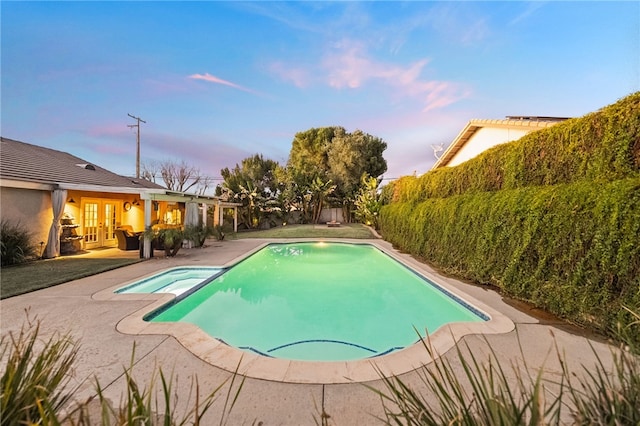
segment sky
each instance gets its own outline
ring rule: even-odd
[[[640,90],[640,2],[586,1],[551,2],[411,1],[272,2],[208,1],[177,2],[167,1],[17,1],[0,1],[1,37],[1,136],[64,151],[119,174],[135,176],[136,164],[136,122],[129,114],[140,118],[141,162],[184,161],[217,180],[221,169],[234,166],[255,153],[285,166],[295,134],[312,128],[340,125],[350,133],[358,129],[386,141],[387,181],[412,173],[423,174],[435,164],[434,145],[448,146],[470,119],[501,119],[513,115],[580,117]]]

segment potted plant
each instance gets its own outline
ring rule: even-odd
[[[194,225],[186,226],[184,232],[185,239],[192,241],[195,247],[202,247],[208,237],[214,235],[214,229],[211,227],[205,227]]]
[[[154,229],[150,227],[145,230],[143,236],[152,240],[152,247],[164,249],[166,257],[174,257],[182,246],[182,243],[185,238],[185,234],[183,230],[179,228],[166,228]]]

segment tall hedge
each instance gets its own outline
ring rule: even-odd
[[[393,203],[382,207],[380,225],[383,236],[398,247],[447,271],[478,282],[499,286],[509,295],[525,300],[572,321],[593,326],[606,332],[614,329],[618,323],[627,324],[633,319],[622,306],[640,311],[640,91],[597,112],[530,134],[515,142],[498,146],[457,167],[436,170],[419,177],[405,177],[393,183]]]
[[[640,91],[582,118],[571,119],[541,130],[530,133],[515,142],[499,145],[488,150],[471,160],[454,167],[440,168],[418,177],[410,176],[401,178],[395,182],[393,200],[397,202],[417,202],[427,198],[446,197],[471,192],[519,188],[528,186],[549,185],[576,182],[582,180],[613,180],[640,175]]]

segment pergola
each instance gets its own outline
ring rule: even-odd
[[[187,211],[185,221],[185,225],[193,225],[197,224],[197,213],[194,219],[192,212],[196,211],[198,205],[209,206],[214,206],[217,214],[214,218],[214,224],[222,226],[224,222],[223,209],[230,208],[234,210],[233,226],[234,232],[237,232],[237,207],[242,205],[239,203],[234,203],[222,200],[218,197],[177,192],[166,190],[151,190],[140,193],[141,199],[144,203],[144,226],[146,230],[153,224],[151,219],[152,215],[153,203],[157,201],[164,202],[178,202],[185,203]],[[151,239],[145,237],[144,244],[144,257],[148,259],[151,255]],[[202,222],[206,223],[207,208],[202,208]]]

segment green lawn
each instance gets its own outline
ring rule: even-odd
[[[59,258],[55,259],[36,261],[21,265],[2,268],[0,272],[0,298],[5,298],[45,288],[131,264],[138,262],[141,259],[93,258]]]
[[[325,225],[288,225],[267,230],[246,231],[240,232],[230,235],[231,239],[256,238],[340,238],[367,239],[376,238],[372,233],[369,228],[361,224],[353,223],[355,224],[343,224],[338,227],[329,227]]]

